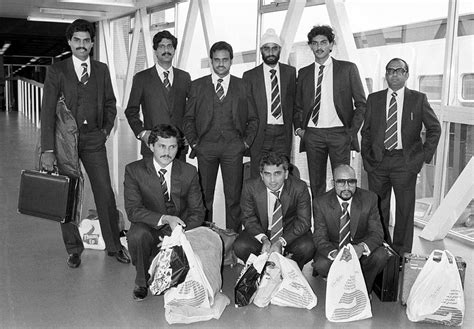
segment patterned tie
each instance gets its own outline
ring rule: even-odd
[[[281,104],[281,100],[279,88],[278,83],[278,78],[276,74],[276,70],[275,69],[271,69],[270,71],[271,75],[271,112],[273,116],[277,119],[281,118],[282,113]]]
[[[391,100],[390,100],[386,127],[384,144],[386,149],[390,151],[396,148],[397,144],[397,103],[396,99],[397,93],[393,91]]]
[[[169,201],[170,200],[168,190],[166,181],[164,175],[166,174],[167,170],[165,169],[160,169],[159,173],[159,177],[163,194],[165,201]]]
[[[281,202],[279,196],[280,191],[274,191],[270,192],[272,193],[276,196],[276,200],[274,206],[272,220],[272,224],[270,234],[270,240],[272,244],[279,239],[282,235],[283,230],[282,219],[282,209]]]
[[[317,123],[319,118],[319,114],[321,97],[321,87],[323,76],[323,70],[325,66],[324,65],[320,65],[319,70],[317,84],[315,95],[314,104],[311,116],[311,120],[312,120],[315,126],[317,126]]]
[[[222,85],[223,79],[217,79],[218,82],[216,86],[216,93],[219,100],[220,101],[222,101],[224,97],[224,90]]]
[[[164,77],[163,83],[165,88],[169,93],[171,86],[168,76],[169,76],[169,72],[168,71],[164,71],[166,72],[163,72],[164,76]]]
[[[348,243],[350,242],[350,217],[348,211],[348,207],[349,203],[347,202],[342,202],[343,212],[340,218],[340,222],[339,241],[339,249],[340,249]]]
[[[89,76],[87,69],[87,63],[82,63],[81,65],[83,68],[83,72],[82,72],[80,81],[82,84],[86,84],[88,82]]]

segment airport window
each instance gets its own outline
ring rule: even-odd
[[[427,95],[428,100],[433,101],[441,101],[442,80],[443,76],[441,75],[421,75],[419,78],[419,90]]]
[[[462,80],[462,99],[465,100],[474,100],[474,73],[471,73],[463,75]]]
[[[371,78],[365,78],[366,84],[367,84],[368,94],[372,93],[373,91],[373,79]]]

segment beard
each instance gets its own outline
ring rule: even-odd
[[[277,64],[280,58],[280,54],[276,55],[262,56],[264,63],[266,63],[268,65],[273,65]]]

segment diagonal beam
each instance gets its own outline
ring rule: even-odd
[[[306,4],[306,0],[291,0],[288,8],[282,28],[281,32],[280,37],[283,43],[280,57],[280,61],[284,63],[288,63],[288,59],[291,51],[296,33]],[[260,39],[260,36],[257,38]]]

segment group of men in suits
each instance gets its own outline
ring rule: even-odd
[[[277,251],[294,259],[301,268],[314,257],[313,265],[320,274],[325,275],[337,251],[345,244],[352,242],[360,259],[369,291],[375,276],[386,261],[380,251],[384,237],[380,217],[388,225],[390,190],[395,189],[397,212],[393,243],[396,251],[410,251],[413,237],[414,184],[422,163],[430,161],[439,139],[440,125],[424,94],[405,88],[409,65],[400,59],[393,59],[386,66],[386,78],[390,89],[369,95],[367,103],[356,65],[330,57],[334,42],[334,32],[329,26],[315,26],[308,34],[308,42],[316,61],[298,71],[298,80],[295,68],[279,62],[282,43],[272,28],[263,35],[260,48],[263,63],[238,78],[230,74],[233,57],[232,46],[224,41],[217,42],[210,48],[211,74],[190,82],[190,74],[171,66],[178,40],[167,31],[158,32],[152,40],[157,62],[155,66],[136,74],[125,113],[136,138],[142,141],[142,159],[126,166],[124,186],[125,207],[131,226],[127,236],[132,262],[137,270],[133,298],[140,301],[147,296],[148,267],[161,239],[178,224],[188,229],[201,225],[204,219],[212,220],[212,209],[217,173],[220,165],[223,177],[227,227],[241,233],[233,246],[238,257],[246,261],[250,253]],[[50,171],[55,161],[54,131],[56,103],[62,94],[78,123],[78,152],[90,178],[108,254],[125,263],[131,261],[118,240],[118,221],[114,195],[111,187],[104,141],[112,129],[116,111],[115,102],[107,66],[89,58],[94,36],[93,26],[88,21],[78,20],[71,24],[67,37],[73,54],[72,58],[51,66],[46,77],[42,114],[42,166]],[[291,151],[293,128],[301,140],[301,150],[307,152],[311,197],[306,184],[290,172],[289,156]],[[354,170],[349,166],[351,149],[359,151],[357,133],[365,119],[362,131],[362,155],[369,178],[370,192],[358,188]],[[75,225],[62,224],[62,229],[70,267],[79,267],[82,244]],[[326,166],[328,155],[332,165],[334,188],[326,193]],[[251,179],[243,183],[243,155],[251,155]],[[190,157],[197,156],[198,170],[185,162],[186,152],[183,145],[191,147]],[[426,127],[426,140],[422,142],[420,136],[422,124]],[[314,216],[314,235],[311,231],[311,208]]]

